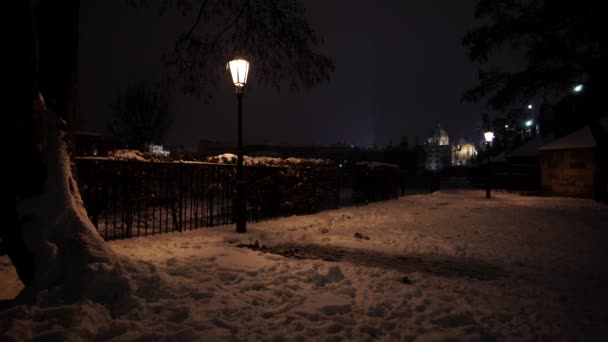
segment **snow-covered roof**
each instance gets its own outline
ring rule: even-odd
[[[596,147],[596,142],[589,125],[586,126],[572,133],[563,137],[553,141],[539,148],[539,150],[547,150],[570,149],[592,148]]]

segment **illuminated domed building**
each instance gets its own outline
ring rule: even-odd
[[[451,165],[452,150],[449,141],[449,137],[446,131],[442,129],[439,124],[438,124],[431,136],[428,138],[424,148],[426,156],[425,161],[425,169],[432,171],[437,171],[443,168]]]
[[[438,124],[433,133],[427,140],[427,144],[432,145],[436,145],[440,146],[449,145],[449,137],[446,131],[442,129],[441,128],[439,124]]]
[[[461,139],[457,145],[452,146],[452,164],[456,166],[472,166],[472,160],[477,156],[477,152],[475,147],[472,143],[468,143],[465,139]]]

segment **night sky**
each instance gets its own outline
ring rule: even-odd
[[[476,83],[477,66],[468,60],[467,51],[461,45],[462,36],[473,24],[473,1],[416,1],[383,1],[372,8],[370,1],[304,1],[310,23],[326,41],[321,50],[335,60],[336,70],[330,82],[300,93],[279,92],[258,86],[255,80],[255,65],[251,65],[250,82],[246,89],[244,108],[244,143],[269,143],[294,145],[311,144],[321,145],[342,142],[362,146],[387,145],[390,137],[396,145],[405,134],[412,143],[417,135],[421,143],[439,121],[453,139],[473,135],[485,106],[460,102],[462,92]],[[106,128],[111,116],[109,105],[129,81],[157,80],[162,73],[161,54],[171,48],[177,34],[191,25],[191,18],[158,15],[157,11],[128,8],[124,1],[86,1],[81,3],[80,41],[79,128],[107,133]],[[225,82],[217,85],[217,95],[208,106],[198,99],[177,94],[170,109],[174,122],[166,138],[168,146],[181,145],[193,150],[200,139],[230,142],[236,140],[236,101],[228,73]]]

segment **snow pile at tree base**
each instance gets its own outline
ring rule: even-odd
[[[131,295],[132,287],[129,277],[118,257],[102,239],[88,217],[81,198],[76,181],[72,175],[70,159],[67,153],[67,146],[64,133],[61,129],[66,124],[51,113],[47,113],[48,141],[48,161],[44,190],[40,195],[23,199],[17,201],[17,216],[22,228],[21,235],[27,249],[33,256],[35,267],[31,283],[19,293],[18,302],[45,306],[89,300],[102,304],[113,313],[128,310],[134,305]]]

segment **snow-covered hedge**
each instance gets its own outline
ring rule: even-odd
[[[146,161],[146,158],[145,158],[143,153],[137,150],[121,149],[120,149],[108,152],[108,157],[115,160],[129,160]]]
[[[81,157],[81,159],[94,159],[98,160],[103,159],[118,160],[141,161],[159,161],[185,163],[196,163],[203,162],[223,164],[237,164],[237,156],[234,154],[226,153],[201,159],[192,156],[185,158],[161,158],[150,153],[144,153],[138,150],[122,149],[109,151],[106,157]],[[244,165],[251,166],[286,166],[301,165],[334,166],[335,162],[325,159],[313,159],[299,158],[255,157],[244,155]]]
[[[230,202],[236,171],[236,155],[227,153],[207,158],[205,162],[180,160],[158,163],[137,151],[119,150],[107,158],[80,158],[79,177],[90,217],[96,223],[111,208],[110,215],[118,215],[112,224],[116,225],[121,223],[130,228],[141,215],[131,208],[163,206],[169,208],[172,216],[178,216],[179,206],[172,203],[182,196],[193,196],[197,198],[220,196]],[[337,207],[339,188],[348,189],[349,199],[342,199],[342,203],[362,203],[393,198],[399,182],[399,170],[396,165],[380,163],[359,163],[354,167],[337,167],[335,162],[329,160],[244,156],[246,167],[244,175],[247,186],[247,200],[255,220],[294,214],[306,214]],[[117,198],[122,200],[111,205],[106,202]],[[132,163],[111,162],[114,160],[132,160]],[[109,199],[107,193],[115,194]],[[125,230],[120,230],[119,234],[125,234]]]
[[[300,164],[326,166],[334,165],[334,162],[330,160],[320,159],[308,159],[289,157],[291,158],[263,157],[253,157],[244,155],[243,159],[244,165],[275,166],[284,166]],[[237,163],[237,156],[230,153],[226,153],[215,156],[207,157],[206,161],[214,163],[235,164]]]

